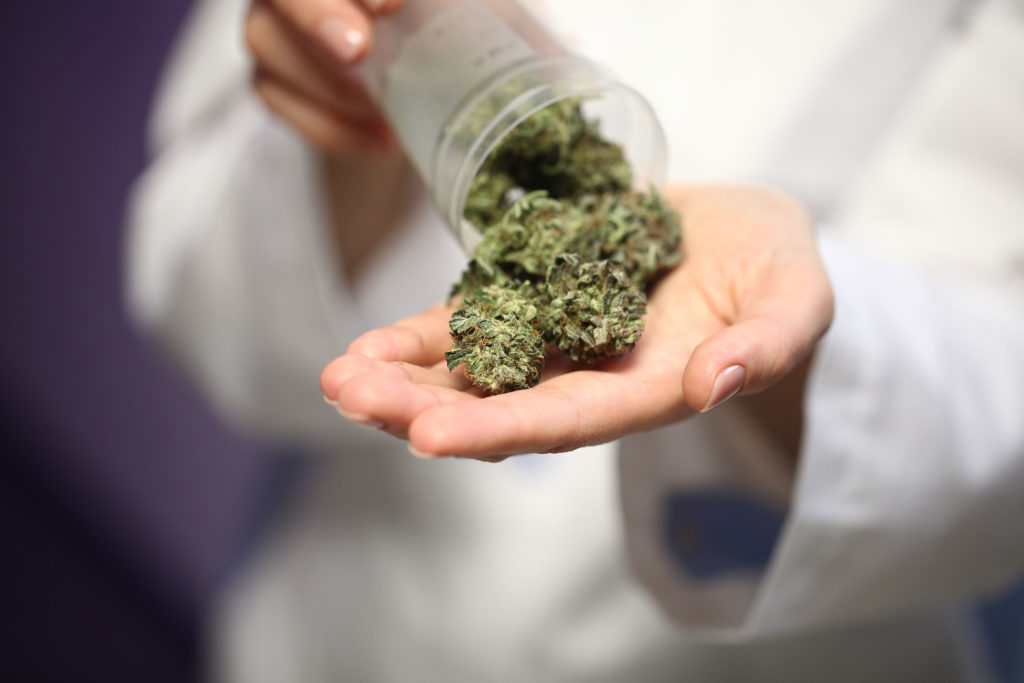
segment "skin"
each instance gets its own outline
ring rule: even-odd
[[[400,155],[395,142],[380,112],[353,74],[352,67],[361,61],[373,46],[372,18],[389,14],[400,8],[404,0],[384,0],[356,2],[349,0],[257,0],[250,8],[245,23],[245,42],[254,61],[253,88],[268,108],[302,134],[311,144],[330,155],[353,156]]]
[[[669,188],[665,196],[685,215],[686,261],[663,278],[650,293],[644,336],[630,354],[597,367],[574,367],[557,355],[548,365],[539,386],[498,396],[483,396],[459,371],[448,373],[442,355],[449,347],[447,321],[452,309],[443,305],[358,338],[321,375],[321,391],[349,419],[382,428],[408,441],[414,453],[429,456],[453,455],[494,461],[518,453],[566,451],[674,422],[715,406],[714,383],[726,369],[737,365],[743,370],[729,372],[740,394],[755,394],[779,383],[776,396],[790,395],[781,409],[771,399],[750,407],[755,415],[775,413],[773,430],[783,439],[788,428],[799,422],[803,372],[793,374],[796,386],[778,382],[803,365],[832,319],[832,293],[816,247],[811,221],[801,205],[784,195],[765,188],[738,186],[681,186]]]
[[[390,127],[351,70],[368,55],[373,43],[373,19],[390,14],[399,9],[405,0],[387,0],[356,2],[349,0],[256,0],[250,7],[244,26],[244,38],[253,62],[252,87],[268,109],[292,127],[322,154],[322,168],[327,208],[331,216],[337,263],[345,277],[353,283],[410,207],[402,198],[413,196],[414,173],[394,139]]]
[[[771,189],[745,186],[679,186],[666,189],[666,196],[685,216],[686,261],[659,282],[650,295],[644,336],[631,354],[595,367],[575,368],[563,357],[552,353],[539,386],[491,398],[483,395],[458,370],[449,374],[442,357],[450,345],[447,324],[452,308],[439,304],[423,313],[360,336],[320,376],[324,397],[348,418],[408,440],[412,452],[428,457],[455,456],[494,461],[519,453],[566,451],[685,419],[736,394],[753,416],[795,455],[800,437],[803,394],[811,352],[832,319],[832,294],[815,243],[811,221],[800,203]],[[373,19],[401,9],[402,0],[257,0],[248,13],[244,35],[254,61],[253,88],[267,106],[324,153],[324,173],[340,265],[353,278],[402,217],[395,202],[365,200],[369,197],[404,197],[411,173],[378,109],[350,72],[373,46]],[[358,221],[351,219],[354,205],[363,213]]]

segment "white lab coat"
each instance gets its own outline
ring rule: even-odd
[[[953,0],[628,3],[554,0],[547,4],[578,45],[649,97],[668,131],[671,178],[756,180],[780,185],[805,201],[817,215],[837,303],[836,321],[818,348],[809,382],[799,469],[792,476],[778,447],[733,402],[688,422],[571,454],[523,457],[495,466],[469,461],[419,461],[396,439],[340,420],[319,398],[318,372],[360,332],[422,309],[443,297],[465,260],[425,199],[385,252],[350,287],[331,259],[315,155],[291,131],[265,113],[248,89],[248,65],[239,37],[243,0],[200,2],[170,63],[153,123],[154,158],[133,197],[129,268],[132,311],[230,419],[279,444],[325,453],[222,598],[212,629],[214,678],[234,681],[985,681],[988,673],[963,606],[1019,577],[1024,566],[1024,205],[1024,3],[1014,0],[968,3]],[[672,544],[686,531],[685,555],[720,541],[698,528],[671,529],[668,502],[691,492],[732,492],[786,519],[761,564],[692,573]]]

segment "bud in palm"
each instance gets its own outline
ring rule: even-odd
[[[489,285],[477,290],[472,296],[466,298],[452,316],[449,323],[453,346],[445,355],[449,371],[465,364],[465,374],[474,384],[496,394],[534,386],[539,380],[544,363],[545,347],[538,320],[537,293],[530,283],[520,283],[514,286]]]
[[[635,345],[642,333],[646,289],[659,274],[681,260],[681,219],[654,188],[646,193],[632,190],[632,171],[620,147],[604,138],[597,124],[584,119],[580,98],[561,101],[526,118],[489,156],[471,186],[464,213],[481,230],[482,238],[459,282],[452,288],[452,296],[461,295],[465,301],[450,321],[454,346],[446,355],[450,370],[465,364],[467,378],[494,394],[535,385],[543,366],[545,341],[563,350],[574,361],[589,363],[623,354]]]
[[[561,349],[573,360],[589,363],[622,355],[636,344],[642,333],[646,301],[643,292],[637,289],[622,266],[607,260],[583,261],[576,254],[562,254],[549,269],[545,285],[549,304],[541,311],[541,326],[549,342]]]
[[[664,199],[656,189],[652,188],[647,192],[610,193],[598,196],[591,195],[580,199],[580,210],[594,218],[598,225],[592,238],[599,244],[599,258],[605,258],[622,265],[637,286],[643,290],[660,274],[679,263],[682,258],[682,236],[680,216]]]

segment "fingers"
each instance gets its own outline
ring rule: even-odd
[[[368,153],[392,151],[393,139],[376,106],[349,71],[350,67],[363,59],[371,48],[373,31],[370,17],[396,10],[403,3],[399,0],[365,0],[361,4],[350,0],[259,0],[251,7],[245,26],[246,43],[256,62],[254,88],[269,109],[294,127],[312,143],[328,152]]]
[[[686,218],[688,260],[685,267],[695,282],[705,283],[700,289],[708,309],[718,316],[720,324],[696,344],[684,370],[682,384],[685,401],[692,409],[707,411],[734,395],[756,393],[781,379],[806,357],[832,320],[832,296],[828,279],[817,252],[811,219],[802,205],[784,193],[757,186],[692,186],[668,189],[666,195]]]
[[[358,423],[384,430],[399,438],[407,438],[408,426],[416,416],[434,406],[446,403],[479,398],[480,392],[472,388],[462,373],[449,373],[446,366],[439,364],[431,368],[400,362],[389,362],[354,353],[339,357],[326,368],[321,378],[321,388],[327,401],[345,418]]]
[[[346,353],[356,353],[387,361],[402,361],[418,365],[428,365],[440,361],[445,353],[452,345],[448,324],[454,307],[438,304],[424,312],[402,320],[390,327],[373,330],[362,335],[351,343]]]
[[[413,366],[371,360],[374,366],[362,373],[357,374],[340,384],[337,395],[336,405],[341,415],[353,421],[377,427],[401,438],[406,438],[409,425],[416,416],[428,409],[439,404],[468,400],[473,397],[461,392],[459,378],[449,377],[447,371],[437,372]]]
[[[382,16],[390,14],[394,12],[405,4],[405,0],[361,0],[362,6],[375,15]]]
[[[633,376],[600,370],[579,370],[548,379],[533,389],[486,397],[459,372],[449,373],[444,365],[429,367],[384,361],[359,354],[349,354],[332,362],[321,378],[324,394],[346,419],[379,428],[408,441],[412,452],[429,457],[452,456],[494,460],[514,454],[536,452],[561,452],[611,440],[638,429],[647,429],[684,416],[677,413],[682,405],[677,371],[638,380]]]
[[[430,367],[425,367],[408,363],[383,361],[356,353],[348,353],[334,360],[321,372],[320,387],[325,398],[332,402],[337,402],[344,386],[356,380],[371,385],[375,379],[394,377],[401,377],[415,384],[440,386],[464,391],[469,389],[469,384],[462,373],[450,373],[442,362]],[[365,412],[364,408],[353,405],[350,409],[355,412]],[[398,368],[402,375],[393,374],[394,368]]]
[[[254,87],[269,110],[293,126],[310,142],[325,151],[331,152],[368,153],[376,151],[385,143],[380,141],[384,136],[384,132],[372,132],[368,128],[350,124],[340,118],[333,116],[326,110],[292,91],[278,81],[271,78],[257,78]]]
[[[439,456],[450,455],[482,459],[533,452],[562,452],[615,439],[631,432],[652,428],[683,416],[677,409],[681,406],[677,374],[667,373],[660,377],[652,376],[639,380],[627,373],[621,374],[596,369],[577,371],[543,382],[534,388],[475,401],[432,406],[414,418],[408,428],[408,438],[414,452]]]
[[[408,439],[414,452],[437,457],[453,455],[464,457],[488,458],[523,453],[569,450],[582,444],[582,415],[570,397],[543,384],[526,391],[492,397],[471,404],[459,403],[454,406],[433,406],[414,417],[408,429]]]
[[[824,334],[832,319],[832,296],[827,277],[818,263],[811,261],[801,266],[791,266],[783,280],[770,287],[745,309],[733,323],[707,338],[696,346],[685,368],[682,382],[685,401],[693,409],[704,412],[720,404],[734,395],[760,391],[783,377],[808,355],[819,338]]]
[[[546,374],[545,381],[531,390],[490,397],[469,383],[462,372],[449,373],[442,357],[451,344],[447,324],[453,308],[441,304],[386,328],[369,332],[353,342],[345,355],[332,362],[321,375],[321,388],[325,396],[348,419],[385,430],[410,441],[410,449],[419,455],[468,457],[495,461],[514,453],[564,451],[617,438],[622,434],[666,421],[666,405],[681,406],[678,371],[639,381],[629,375],[632,359],[609,362],[609,368],[567,372],[554,361],[555,372]]]
[[[407,390],[412,398],[406,407],[410,409],[433,394],[424,394],[405,384],[437,386],[455,391],[468,390],[469,384],[461,373],[450,374],[443,362],[443,354],[452,345],[447,327],[452,308],[439,304],[424,312],[400,321],[393,326],[367,332],[351,343],[346,354],[332,361],[323,371],[320,378],[321,391],[328,400],[340,403],[340,407],[351,413],[376,414],[390,399],[400,399],[398,389]],[[411,416],[403,418],[392,414],[374,417],[385,421],[410,420]],[[374,388],[379,383],[383,389],[375,395]]]
[[[362,59],[371,48],[373,35],[370,16],[390,14],[404,4],[404,0],[363,0],[359,3],[348,0],[265,0],[274,7],[304,36],[312,43],[319,44],[324,51],[342,64],[353,64]]]
[[[331,70],[304,48],[300,35],[270,5],[255,5],[250,13],[246,29],[246,42],[258,65],[257,79],[268,77],[284,85],[298,95],[331,111],[336,115],[355,122],[369,123],[379,118],[376,107],[358,84],[340,70]]]
[[[316,45],[340,64],[354,64],[364,56],[371,47],[372,28],[364,8],[356,3],[345,0],[265,0],[283,16],[310,45]]]

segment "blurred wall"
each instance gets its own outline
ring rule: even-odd
[[[202,614],[252,506],[266,463],[207,414],[194,395],[136,336],[125,318],[122,273],[123,206],[128,187],[145,163],[144,126],[162,60],[189,5],[188,0],[134,1],[6,0],[0,4],[0,358],[0,538],[0,603],[6,636],[0,656],[0,680],[66,680],[64,673],[75,672],[74,680],[186,680],[195,674]]]

